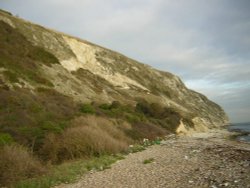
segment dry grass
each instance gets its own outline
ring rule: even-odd
[[[127,135],[135,140],[139,141],[143,139],[144,138],[146,138],[150,140],[153,140],[158,137],[163,137],[168,134],[168,131],[165,129],[161,127],[154,124],[141,122],[137,122],[139,123],[134,123],[131,130],[126,130]]]
[[[85,126],[80,126],[82,127],[78,127],[70,128],[64,132],[62,138],[63,144],[64,156],[67,158],[74,158],[86,156],[98,156],[102,154],[108,154],[117,153],[126,149],[127,148],[127,144],[121,140],[119,140],[115,138],[107,132],[104,131],[97,127]],[[69,156],[66,155],[71,155]]]
[[[109,120],[101,117],[89,116],[79,117],[72,121],[72,125],[68,128],[60,135],[52,134],[47,135],[45,142],[41,151],[47,161],[51,161],[52,163],[84,157],[99,156],[103,154],[113,154],[127,150],[128,146],[132,141],[124,134],[122,130],[117,127],[115,120]]]
[[[124,121],[120,122],[119,120],[110,118],[91,115],[87,116],[83,116],[76,118],[73,122],[72,120],[72,125],[73,127],[84,126],[92,127],[96,129],[100,129],[116,139],[121,140],[127,142],[131,142],[131,140],[124,134],[123,130],[126,129],[131,129],[131,125],[128,123]]]
[[[24,179],[33,177],[39,175],[43,174],[45,171],[40,162],[31,155],[27,150],[27,149],[21,146],[17,145],[4,145],[0,150],[0,187],[3,186],[12,184],[14,182]]]

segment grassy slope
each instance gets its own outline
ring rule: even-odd
[[[32,45],[19,31],[0,21],[0,120],[0,186],[13,184],[23,179],[36,177],[37,175],[51,173],[43,169],[42,164],[46,166],[50,163],[58,164],[62,162],[79,158],[99,157],[108,154],[116,153],[127,150],[128,145],[135,142],[139,142],[144,138],[154,139],[157,137],[166,135],[170,131],[174,131],[180,120],[180,115],[172,110],[163,107],[156,104],[151,104],[144,100],[138,101],[137,107],[123,105],[118,102],[110,104],[82,104],[75,102],[72,98],[65,96],[53,89],[53,84],[42,72],[41,66],[53,66],[53,64],[59,64],[57,58],[52,54],[41,48]],[[93,83],[99,84],[95,77]],[[25,163],[25,168],[21,165]]]
[[[170,132],[174,132],[181,119],[192,128],[191,118],[176,109],[166,107],[154,102],[162,94],[168,98],[176,100],[179,93],[175,93],[175,88],[167,85],[162,86],[161,80],[163,76],[172,80],[174,75],[167,73],[162,73],[157,76],[152,70],[145,66],[128,59],[122,55],[107,51],[109,53],[96,53],[98,61],[112,70],[122,73],[129,66],[127,75],[131,78],[148,87],[152,92],[156,99],[147,101],[141,98],[150,98],[146,91],[135,88],[126,91],[117,89],[104,79],[84,69],[80,69],[74,72],[68,73],[79,80],[82,85],[92,89],[97,95],[101,95],[104,88],[111,91],[107,95],[118,95],[113,98],[120,100],[131,98],[137,105],[122,104],[117,101],[107,104],[93,100],[91,104],[83,104],[74,100],[70,97],[62,94],[55,89],[56,83],[43,72],[47,68],[55,69],[61,66],[58,60],[53,54],[66,52],[67,58],[72,52],[58,38],[54,44],[52,41],[53,50],[57,49],[57,43],[62,44],[59,50],[51,53],[40,47],[34,46],[26,37],[33,35],[32,27],[36,27],[37,35],[39,39],[39,46],[44,46],[49,41],[49,37],[43,40],[45,29],[39,26],[21,22],[17,20],[18,29],[13,28],[4,22],[0,21],[0,139],[0,187],[14,185],[21,187],[48,187],[61,182],[68,182],[74,180],[77,175],[93,168],[98,168],[109,164],[115,160],[114,154],[127,151],[130,144],[141,143],[144,138],[152,140],[162,137]],[[105,59],[112,59],[115,63],[107,63]],[[185,101],[176,101],[188,107]],[[72,77],[60,75],[65,77],[65,82]],[[205,102],[209,102],[206,98],[201,98]],[[197,101],[202,96],[197,94]],[[138,75],[137,69],[143,72]],[[215,109],[220,108],[214,104]],[[120,63],[117,68],[116,62]],[[216,110],[212,113],[218,114]],[[214,106],[208,103],[208,106]],[[195,108],[200,110],[199,106]]]

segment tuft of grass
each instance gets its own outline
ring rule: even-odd
[[[30,178],[40,175],[42,175],[45,171],[45,170],[41,163],[25,148],[23,146],[17,145],[11,144],[13,145],[7,145],[3,146],[0,150],[0,186],[8,186],[13,184],[14,183],[23,179]]]
[[[134,153],[142,151],[146,149],[143,145],[136,144],[134,145],[130,145],[128,151],[128,153]]]
[[[154,160],[154,158],[148,158],[150,159],[145,159],[143,162],[143,164],[148,164],[153,162]]]
[[[51,169],[50,173],[47,174],[43,176],[31,179],[24,180],[17,183],[14,187],[19,188],[27,188],[25,187],[34,188],[49,188],[53,186],[55,186],[62,183],[72,183],[78,180],[80,176],[81,176],[90,170],[104,170],[111,167],[110,166],[111,164],[121,159],[120,157],[115,155],[111,156],[109,156],[105,155],[105,156],[98,157],[87,160],[81,160],[64,163],[60,165],[56,166],[52,166]]]

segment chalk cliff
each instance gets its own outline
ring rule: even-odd
[[[179,122],[180,126],[176,125],[176,130],[179,132],[190,130],[204,131],[208,128],[218,127],[229,122],[227,116],[221,107],[213,102],[203,95],[187,88],[178,76],[171,73],[158,70],[116,52],[75,37],[43,27],[13,16],[5,11],[0,11],[1,38],[0,61],[0,68],[1,90],[8,88],[8,91],[17,92],[21,89],[30,94],[36,95],[37,89],[45,88],[51,88],[57,92],[72,99],[75,103],[111,103],[114,101],[118,101],[123,104],[137,105],[138,100],[146,100],[149,104],[158,103],[162,106],[180,114],[181,117]],[[18,64],[25,59],[24,65]]]

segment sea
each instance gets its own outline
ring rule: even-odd
[[[239,139],[237,140],[241,141],[250,143],[250,122],[246,123],[236,123],[232,124],[228,127],[229,131],[232,131],[242,133],[235,139]]]

